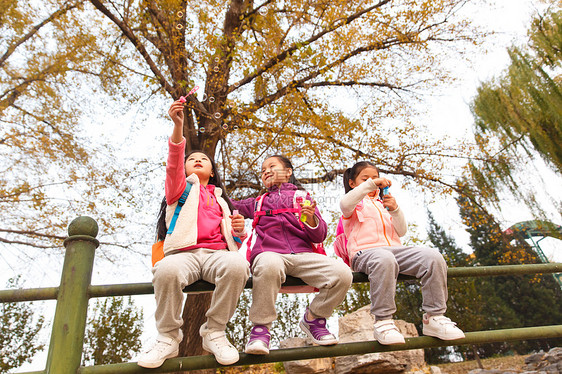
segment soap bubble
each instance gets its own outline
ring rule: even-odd
[[[224,130],[228,130],[228,125],[227,124],[223,124],[222,127]]]
[[[235,87],[239,87],[240,83],[239,85],[239,82],[235,82],[234,85]]]
[[[205,132],[205,128],[204,127],[200,127],[199,130],[202,134],[203,133]]]
[[[233,128],[234,130],[238,130],[239,128],[236,124]]]
[[[182,30],[183,29],[183,25],[181,24],[177,24],[176,28],[179,30]]]
[[[205,93],[203,93],[203,96],[201,101],[203,102],[207,100],[207,94]]]
[[[217,120],[218,119],[221,117],[221,113],[217,112],[214,114],[214,116]]]
[[[212,69],[216,72],[220,71],[219,70],[219,68],[220,67],[216,66]]]
[[[215,60],[216,63],[219,63],[220,62],[220,58],[218,57],[216,57]]]
[[[267,15],[267,13],[268,11],[266,7],[261,7],[258,11],[259,14],[263,16]]]
[[[177,14],[178,17],[181,18],[183,17],[183,12],[182,11],[178,11]]]
[[[211,103],[215,101],[215,98],[211,96],[210,98],[209,96],[209,102]]]

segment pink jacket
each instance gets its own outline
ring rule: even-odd
[[[402,212],[399,208],[389,213],[384,207],[380,200],[376,196],[372,198],[366,194],[379,188],[369,179],[345,195],[341,200],[340,205],[343,215],[343,227],[347,241],[347,248],[349,255],[349,259],[352,260],[355,254],[361,250],[384,246],[397,246],[401,245],[400,236],[404,236],[407,230],[406,223]]]

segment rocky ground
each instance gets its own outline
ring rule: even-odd
[[[485,369],[480,369],[476,361],[471,361],[449,364],[438,365],[442,373],[453,374],[511,374],[516,373],[535,374],[562,374],[562,348],[552,348],[549,352],[540,352],[536,354],[521,356],[509,356],[482,360],[482,365]]]
[[[477,361],[469,361],[437,365],[442,374],[514,374],[518,373],[525,374],[562,374],[562,348],[554,348],[547,353],[541,352],[537,354],[520,356],[519,355],[485,359],[481,360],[484,369],[479,369]],[[239,367],[224,369],[216,372],[224,374],[268,374],[285,373],[281,363],[273,364],[261,365],[246,367]]]

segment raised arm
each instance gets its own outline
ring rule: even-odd
[[[340,201],[340,208],[342,212],[344,217],[347,218],[351,216],[357,204],[362,201],[365,196],[369,193],[374,191],[379,188],[373,179],[368,179],[347,193]]]
[[[168,142],[169,148],[166,170],[165,193],[167,203],[171,204],[179,199],[185,188],[186,184],[186,177],[184,161],[185,151],[185,144],[186,140],[183,136],[183,104],[176,100],[170,107],[168,112],[174,124],[173,130]]]

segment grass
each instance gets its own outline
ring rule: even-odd
[[[515,355],[511,356],[506,356],[494,358],[481,359],[484,369],[515,369],[522,372],[525,371],[526,366],[524,362],[525,358],[529,355]],[[465,374],[472,370],[479,368],[477,361],[466,361],[455,363],[453,363],[434,365],[439,367],[442,372],[449,374]]]

